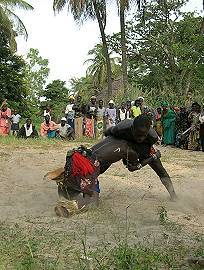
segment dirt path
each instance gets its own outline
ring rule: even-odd
[[[170,174],[179,198],[179,202],[171,202],[166,191],[153,171],[147,167],[138,172],[130,173],[119,163],[112,166],[105,174],[100,176],[101,190],[101,206],[98,210],[76,216],[69,219],[60,219],[56,217],[53,209],[58,198],[55,183],[44,182],[43,177],[47,172],[63,165],[67,148],[61,147],[60,149],[48,150],[44,150],[40,148],[28,148],[28,147],[12,149],[8,146],[2,146],[0,150],[0,168],[1,172],[0,183],[0,221],[16,223],[30,224],[30,223],[43,226],[52,225],[53,229],[60,230],[75,229],[76,224],[80,226],[87,224],[95,229],[95,237],[90,237],[91,241],[102,238],[113,233],[115,229],[125,222],[126,209],[128,206],[128,220],[130,228],[134,234],[142,236],[152,235],[152,232],[159,233],[160,228],[158,225],[159,211],[165,208],[169,220],[173,223],[180,224],[185,232],[202,234],[204,227],[204,154],[200,152],[189,152],[181,150],[168,148],[162,148],[163,161],[166,168]]]

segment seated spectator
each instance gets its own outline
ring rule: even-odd
[[[17,134],[19,130],[19,124],[21,117],[22,116],[18,114],[16,110],[14,110],[13,115],[12,113],[10,120],[11,118],[11,129],[12,135],[17,135]]]
[[[47,115],[45,116],[45,120],[42,124],[41,122],[40,135],[43,137],[53,138],[56,137],[56,132],[58,128],[58,125],[53,121],[51,121],[49,115]]]
[[[68,124],[67,123],[66,124],[67,120],[64,116],[61,120],[61,123],[59,124],[58,131],[58,137],[60,137],[62,139],[75,139],[74,133],[74,129]]]
[[[38,134],[36,130],[35,131],[35,127],[32,123],[32,121],[29,117],[26,121],[26,122],[20,129],[17,135],[18,138],[26,138],[24,139],[30,138],[34,138],[38,137]]]

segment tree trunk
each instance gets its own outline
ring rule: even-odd
[[[125,9],[123,1],[120,0],[120,19],[121,37],[121,42],[122,60],[122,73],[123,85],[124,95],[127,96],[128,87],[128,83],[127,66],[127,52],[126,41],[125,24]]]
[[[108,49],[107,40],[106,42],[105,28],[103,24],[103,23],[99,8],[96,1],[93,1],[93,4],[97,19],[101,35],[103,47],[103,53],[106,60],[107,74],[107,80],[108,86],[107,97],[110,98],[112,97],[112,72],[110,59]]]

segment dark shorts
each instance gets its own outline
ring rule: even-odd
[[[12,131],[19,131],[19,124],[17,123],[12,123],[11,128]]]

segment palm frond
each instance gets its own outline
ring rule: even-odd
[[[25,10],[32,10],[34,9],[30,4],[25,1],[21,0],[1,0],[0,3],[0,5],[11,8],[17,8]]]
[[[13,29],[13,25],[12,23],[9,19],[6,13],[5,14],[5,9],[3,9],[0,5],[0,29],[4,34],[7,38],[10,46],[11,51],[14,52],[16,51],[17,47],[17,45],[15,39],[16,34]]]
[[[28,33],[25,26],[22,21],[15,13],[8,9],[6,11],[11,19],[13,23],[14,29],[15,30],[17,34],[22,35],[26,38],[26,41],[28,37]]]

